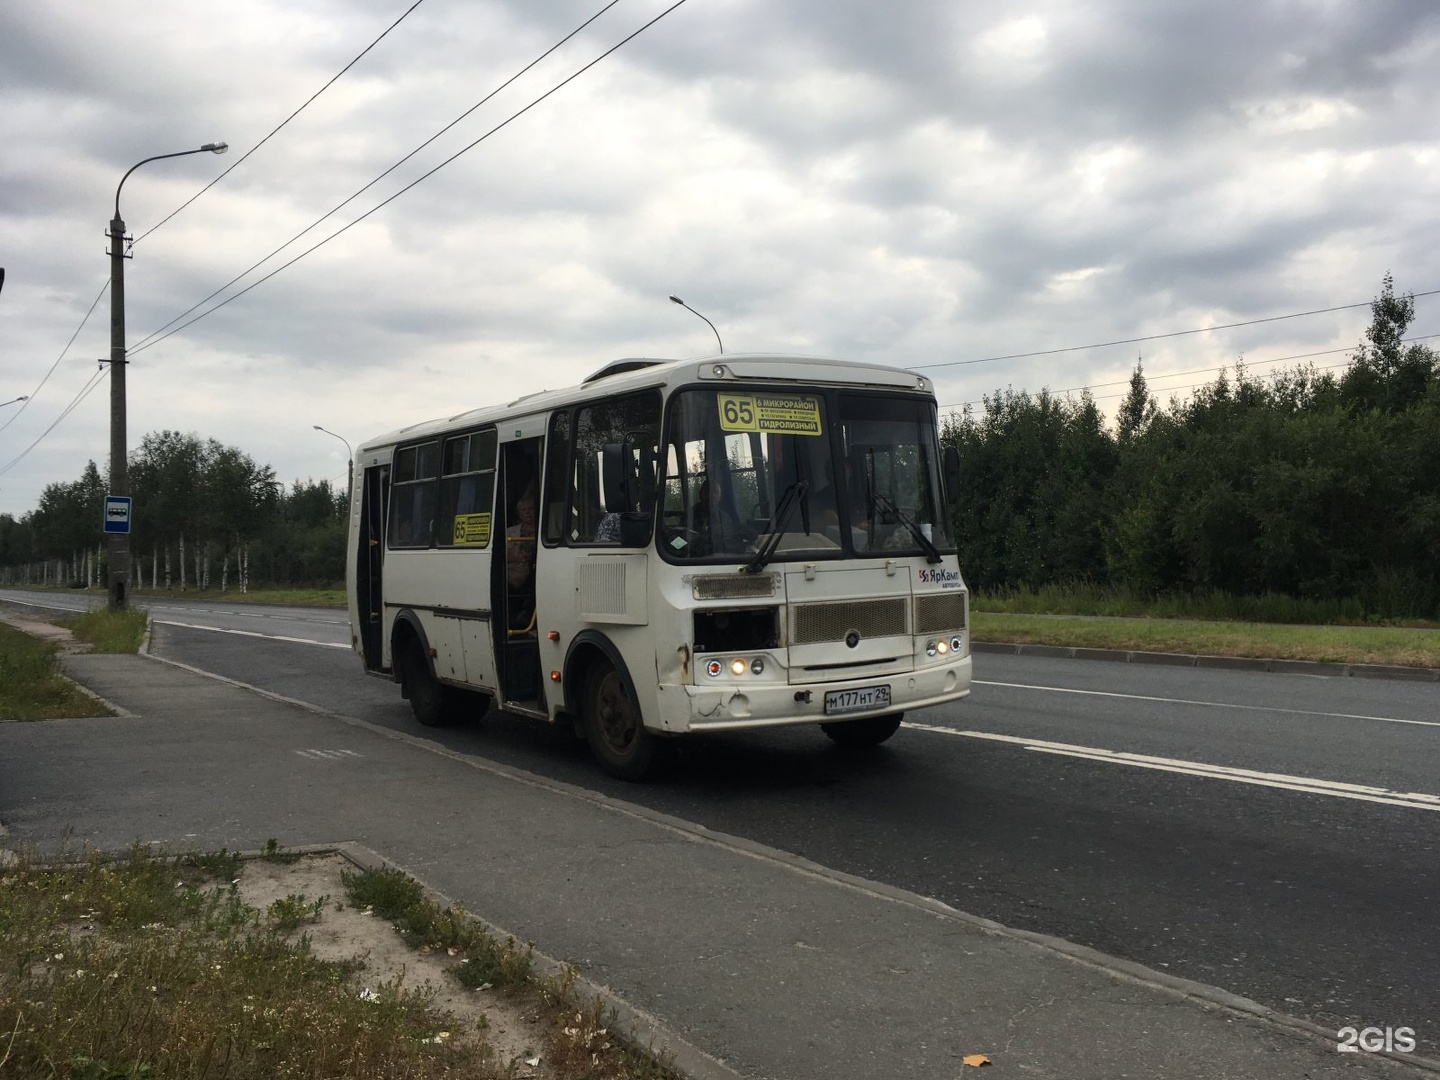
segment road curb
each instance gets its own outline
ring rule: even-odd
[[[1015,643],[972,641],[971,652],[1146,664],[1307,675],[1322,677],[1345,677],[1440,682],[1440,668],[1416,667],[1400,665],[1356,664],[1297,660],[1221,656],[1217,655],[1167,653]]]
[[[688,1080],[742,1080],[740,1074],[677,1036],[654,1017],[627,1002],[605,986],[577,973],[572,984],[580,995],[601,1004],[607,1013],[614,1017],[609,1029],[629,1044],[630,1049],[651,1059],[664,1062]],[[443,908],[459,909],[455,901],[400,864],[358,843],[347,842],[320,848],[285,848],[287,854],[293,852],[338,854],[359,869],[395,869],[416,881],[433,901]],[[529,943],[532,968],[540,979],[560,979],[579,968],[552,958],[536,949],[533,943]],[[467,909],[464,915],[497,940],[521,941],[519,937]]]

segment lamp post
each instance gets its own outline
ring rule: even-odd
[[[710,320],[700,313],[692,308],[677,296],[672,295],[668,298],[674,303],[681,306],[707,323],[715,334],[719,348],[720,354],[723,355],[723,343],[720,338],[718,331]]]
[[[353,479],[354,467],[353,452],[348,441],[334,432],[317,424],[311,426],[315,429],[336,438],[345,445],[347,452],[348,469],[347,480],[347,504],[353,496]]]
[[[0,407],[2,407],[28,400],[28,395],[24,396],[21,396],[6,402],[0,403]]]
[[[128,495],[126,447],[126,352],[125,341],[124,252],[125,226],[120,214],[120,193],[127,178],[139,167],[152,161],[204,152],[223,154],[228,148],[228,143],[206,143],[195,149],[146,158],[132,166],[123,176],[116,190],[114,216],[109,226],[111,270],[111,345],[109,362],[111,366],[110,476],[109,483],[111,493],[120,496]],[[126,607],[129,566],[128,533],[110,532],[108,544],[108,609],[115,610]]]

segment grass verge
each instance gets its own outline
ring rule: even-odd
[[[1428,667],[1440,667],[1440,631],[1391,627],[1317,626],[1185,620],[1010,614],[971,610],[971,630],[975,642],[1005,642],[1137,651]]]
[[[69,628],[75,637],[90,644],[93,651],[99,653],[136,653],[143,642],[148,622],[148,615],[143,609],[128,607],[117,611],[100,608],[93,609],[76,618],[59,620],[57,624]]]
[[[1393,626],[1440,629],[1440,621],[1417,619],[1381,619],[1368,613],[1358,599],[1328,600],[1304,599],[1273,593],[1256,596],[1236,596],[1213,590],[1155,596],[1138,593],[1123,587],[1077,583],[1065,586],[1053,585],[1037,589],[1021,588],[979,590],[972,594],[972,608],[992,613],[1023,614],[1057,614],[1185,620],[1318,625]]]
[[[508,938],[502,942],[491,936],[459,907],[442,908],[426,896],[420,884],[398,870],[383,868],[341,874],[351,903],[390,920],[409,946],[427,952],[442,951],[458,959],[450,971],[466,989],[500,988],[509,994],[532,994],[546,1017],[548,1045],[543,1056],[552,1074],[565,1078],[624,1078],[628,1080],[674,1080],[677,1074],[654,1055],[628,1045],[614,1033],[614,1017],[601,1001],[588,1001],[576,989],[578,972],[570,966],[554,977],[538,978],[533,971],[531,949]]]
[[[26,721],[76,717],[93,717],[111,715],[106,707],[83,692],[60,673],[56,658],[57,646],[0,623],[0,721],[21,720]]]
[[[514,1067],[498,1060],[485,1040],[483,1022],[466,1030],[433,1002],[434,990],[408,990],[399,978],[387,985],[361,985],[362,961],[321,960],[302,931],[331,902],[291,894],[262,911],[241,901],[236,883],[242,863],[230,852],[176,858],[138,846],[118,861],[95,855],[74,862],[44,864],[24,852],[0,869],[0,1075],[79,1080],[378,1078],[509,1077]],[[413,881],[393,871],[364,871],[345,876],[350,903],[387,911],[419,949],[445,949],[456,957],[453,972],[481,965],[508,992],[532,995],[551,1031],[544,1075],[562,1080],[660,1080],[673,1076],[654,1060],[616,1044],[604,1008],[579,1002],[573,970],[556,979],[536,980],[530,969],[530,950],[511,941],[497,942],[460,910],[438,908]]]

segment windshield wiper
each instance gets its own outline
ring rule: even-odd
[[[877,493],[874,496],[875,502],[885,511],[895,517],[901,524],[905,526],[926,553],[928,562],[937,563],[942,561],[942,557],[939,551],[930,538],[925,535],[916,524],[901,511],[889,496]]]
[[[747,573],[757,573],[765,567],[773,556],[780,542],[790,518],[799,504],[807,488],[805,481],[797,481],[785,489],[776,507],[772,520],[772,530],[758,549],[754,557],[741,571]]]

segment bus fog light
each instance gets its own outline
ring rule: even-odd
[[[743,658],[737,658],[732,661],[730,666],[733,674],[737,676],[744,675],[748,666],[746,662]]]
[[[706,672],[711,677],[718,677],[724,668],[719,660],[711,659],[706,666]]]
[[[753,674],[758,676],[764,673],[765,665],[763,658],[756,657],[751,664],[750,669]]]

